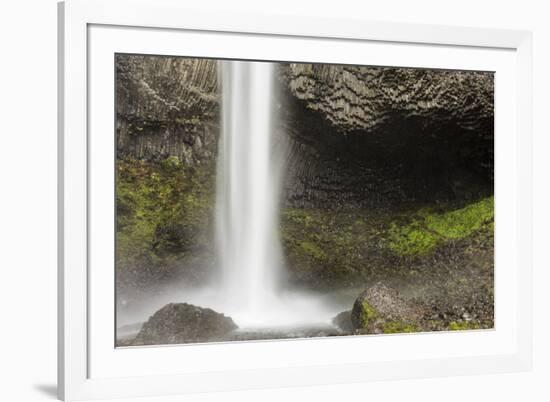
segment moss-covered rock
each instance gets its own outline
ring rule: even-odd
[[[401,227],[394,223],[392,223],[388,232],[390,237],[389,248],[397,254],[400,255],[416,255],[425,254],[434,250],[440,240],[438,235],[428,230],[418,221],[414,221],[406,226]]]
[[[391,321],[385,323],[382,328],[383,329],[383,333],[387,334],[402,333],[410,333],[422,331],[417,324],[405,321]]]
[[[412,219],[412,221],[404,225],[393,222],[388,230],[389,248],[397,254],[401,256],[426,254],[435,250],[436,247],[450,240],[462,239],[482,229],[493,231],[494,213],[494,198],[491,196],[459,209],[448,211],[440,212],[427,209],[419,211],[418,216]]]
[[[396,211],[354,209],[338,210],[302,208],[290,208],[282,210],[281,223],[281,236],[287,262],[292,280],[308,286],[317,287],[353,286],[362,283],[403,277],[421,273],[415,266],[422,265],[423,259],[433,259],[438,251],[438,259],[446,260],[445,248],[462,243],[470,243],[466,252],[471,253],[479,252],[480,240],[492,238],[494,226],[493,196],[462,206],[444,204],[428,208],[413,208]],[[455,255],[463,252],[455,247]]]
[[[175,270],[185,267],[184,261],[201,252],[208,258],[212,258],[211,241],[212,212],[214,205],[214,177],[209,167],[205,166],[198,168],[185,165],[175,156],[157,161],[148,161],[126,158],[117,160],[116,191],[116,236],[117,246],[116,250],[117,278],[120,284],[128,283],[135,285],[151,283],[174,274]]]
[[[453,331],[462,330],[472,330],[481,329],[481,327],[480,323],[471,321],[454,321],[449,324],[449,325],[448,329]]]
[[[374,321],[379,315],[375,308],[365,299],[362,299],[354,304],[352,312],[352,323],[355,329],[367,329]]]
[[[426,214],[425,219],[426,227],[431,230],[437,233],[445,239],[460,239],[468,236],[480,229],[485,225],[494,221],[494,197],[492,196],[472,204],[468,205],[463,208],[439,214]]]
[[[281,229],[281,238],[291,275],[295,281],[314,286],[329,282],[335,284],[343,278],[351,278],[360,264],[362,254],[360,249],[366,243],[361,241],[367,233],[356,230],[352,219],[341,219],[340,214],[335,214],[331,211],[307,209],[287,209],[282,212]]]
[[[414,332],[419,330],[415,322],[419,320],[420,316],[414,307],[405,301],[396,290],[389,287],[382,283],[378,283],[361,293],[355,301],[352,309],[351,318],[353,328],[361,333],[385,333]]]

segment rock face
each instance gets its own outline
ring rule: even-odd
[[[203,280],[215,260],[211,231],[215,192],[215,178],[219,117],[218,61],[212,60],[165,56],[117,54],[115,61],[116,73],[116,103],[117,203],[117,283],[120,299],[138,302],[141,297],[135,290],[151,290],[183,276],[188,284]],[[125,310],[126,302],[119,307]]]
[[[365,135],[383,128],[388,121],[397,118],[409,120],[424,119],[424,125],[432,128],[450,121],[467,130],[481,130],[489,128],[492,124],[493,110],[493,73],[388,67],[372,67],[316,64],[300,64],[290,63],[285,70],[287,82],[292,94],[297,98],[305,101],[308,109],[321,111],[334,126],[344,131],[362,130]]]
[[[215,156],[215,150],[219,127],[219,104],[220,96],[217,77],[218,73],[217,62],[213,60],[191,59],[181,57],[143,56],[118,54],[116,60],[117,151],[119,156],[130,156],[140,159],[151,159],[175,156],[188,165],[198,164]]]
[[[418,321],[420,315],[402,299],[397,291],[379,282],[359,295],[353,306],[351,314],[351,322],[354,329],[361,333],[390,333],[415,332],[419,330],[414,323]]]
[[[143,326],[134,341],[132,345],[149,345],[174,344],[213,341],[218,340],[237,328],[232,319],[210,309],[198,307],[187,303],[171,303],[158,310]]]
[[[281,69],[281,79],[287,91],[287,98],[283,101],[282,116],[283,131],[289,134],[288,157],[289,174],[286,182],[287,203],[294,207],[342,204],[361,207],[377,207],[413,200],[423,201],[427,194],[441,200],[452,200],[478,196],[492,187],[494,127],[493,74],[489,72],[450,71],[384,67],[373,67],[297,64],[286,64]]]
[[[420,200],[428,194],[442,200],[474,198],[492,187],[494,127],[493,74],[489,72],[451,71],[404,68],[282,63],[277,70],[277,78],[282,89],[276,126],[280,133],[279,139],[286,149],[285,203],[294,207],[346,205],[361,207],[384,206],[410,200]],[[156,56],[118,55],[116,61],[117,153],[141,159],[150,159],[176,156],[187,165],[193,166],[211,162],[215,156],[220,127],[220,63],[214,60]]]

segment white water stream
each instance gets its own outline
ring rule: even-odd
[[[222,275],[222,297],[224,306],[221,311],[231,316],[240,327],[255,327],[304,324],[324,321],[329,317],[322,317],[320,300],[300,294],[281,292],[282,254],[277,230],[279,219],[279,201],[283,160],[274,150],[273,144],[274,67],[272,63],[256,62],[222,61],[221,65],[223,102],[222,107],[222,134],[218,157],[217,217],[216,223],[218,254]]]
[[[278,190],[277,182],[279,166],[275,166],[271,150],[272,128],[273,64],[269,63],[226,61],[222,63],[222,135],[218,156],[217,227],[218,254],[222,270],[223,297],[229,310],[241,317],[241,321],[259,322],[273,303],[277,303],[276,288],[281,265],[281,254],[276,231]]]

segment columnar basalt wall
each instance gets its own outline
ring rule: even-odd
[[[287,201],[292,207],[318,203],[325,205],[387,206],[407,200],[414,201],[468,199],[492,192],[493,168],[494,107],[493,98],[494,86],[492,72],[425,70],[407,68],[340,66],[313,64],[284,64],[280,70],[280,78],[284,91],[282,119],[284,131],[290,135],[288,161],[291,173],[287,181]]]
[[[117,151],[120,156],[130,156],[140,159],[164,158],[168,156],[176,156],[187,165],[198,164],[215,156],[216,141],[219,130],[219,109],[220,95],[217,62],[212,60],[154,56],[117,55],[116,65],[117,81],[116,111],[117,115]]]
[[[305,102],[308,109],[321,111],[332,124],[343,131],[363,130],[365,134],[370,133],[384,127],[386,123],[397,115],[404,119],[417,119],[425,121],[424,127],[435,129],[439,126],[444,126],[450,122],[465,130],[474,131],[486,130],[492,121],[493,111],[493,74],[483,72],[414,69],[410,68],[341,66],[317,64],[286,64],[283,72],[288,86],[292,94]]]
[[[279,65],[277,76],[281,88],[276,125],[280,143],[284,144],[287,154],[285,201],[288,206],[389,206],[406,200],[423,202],[426,198],[446,200],[475,198],[492,191],[494,91],[493,74],[488,72],[429,70],[405,68],[284,63]],[[218,62],[213,60],[152,56],[117,55],[117,151],[119,155],[147,159],[177,156],[184,164],[193,166],[210,162],[215,158],[219,128],[221,92],[218,83]]]

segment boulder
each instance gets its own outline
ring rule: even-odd
[[[416,309],[403,300],[397,291],[380,282],[361,293],[355,301],[351,313],[351,323],[356,332],[361,333],[390,333],[413,332],[419,331],[417,323],[420,317]]]
[[[132,345],[149,345],[174,344],[222,340],[225,335],[238,328],[231,318],[227,317],[208,308],[203,308],[185,303],[170,303],[159,310],[145,323],[135,339]]]
[[[354,329],[351,319],[351,310],[350,310],[339,313],[335,316],[332,321],[333,324],[342,331],[351,333]]]

